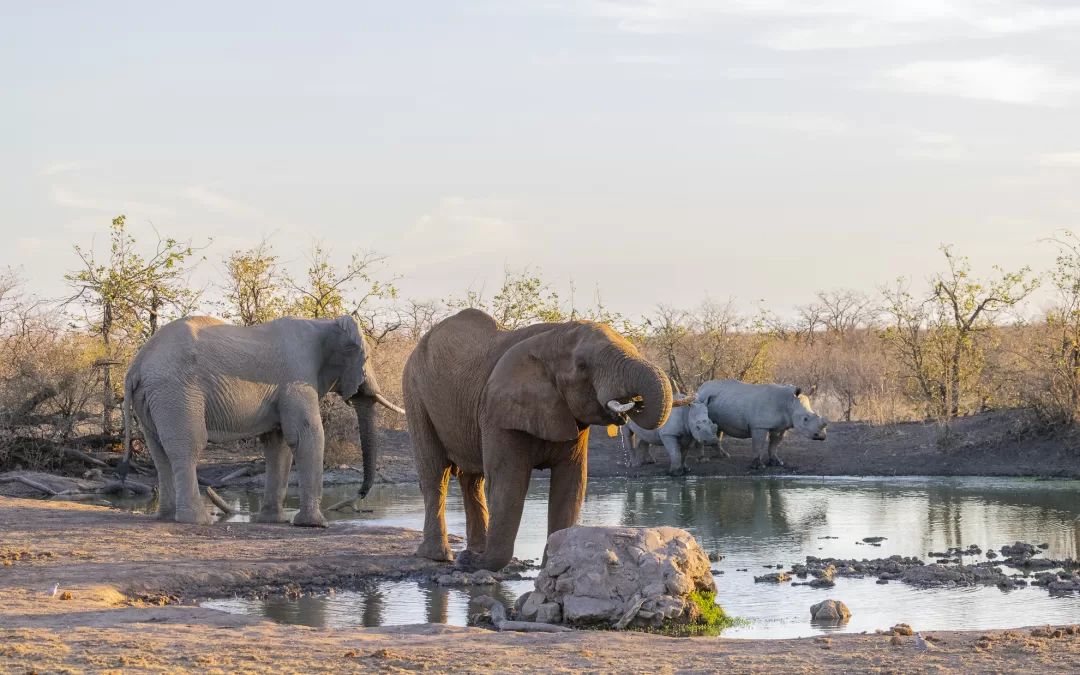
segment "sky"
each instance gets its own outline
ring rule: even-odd
[[[659,302],[688,308],[707,297],[786,311],[827,288],[873,289],[902,275],[922,280],[943,266],[939,244],[953,244],[980,271],[1050,266],[1055,250],[1040,239],[1080,226],[1080,9],[1073,0],[671,0],[295,2],[0,2],[0,265],[21,266],[33,291],[62,296],[64,273],[77,265],[72,245],[105,247],[110,219],[124,213],[136,238],[152,239],[154,231],[211,245],[194,282],[215,282],[226,254],[268,236],[282,259],[299,272],[312,239],[321,239],[341,261],[359,248],[384,254],[404,297],[441,298],[499,285],[504,267],[534,266],[563,291],[572,277],[580,298],[600,287],[605,304],[628,315],[650,312]]]

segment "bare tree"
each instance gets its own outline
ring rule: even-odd
[[[873,315],[873,302],[867,294],[858,291],[846,290],[834,290],[817,292],[820,304],[820,320],[824,325],[827,332],[836,335],[846,335],[861,327],[866,327],[871,322]]]

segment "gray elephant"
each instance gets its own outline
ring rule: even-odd
[[[813,440],[825,441],[827,433],[827,420],[813,411],[807,398],[798,387],[772,384],[755,385],[735,380],[714,380],[701,385],[697,393],[697,401],[707,406],[709,417],[718,427],[721,439],[724,434],[741,439],[751,438],[755,455],[751,468],[783,465],[777,454],[777,449],[787,431],[793,428],[802,435]],[[764,460],[767,447],[768,461]]]
[[[265,491],[258,522],[286,522],[283,505],[290,470],[295,452],[300,491],[300,509],[292,521],[294,525],[324,527],[328,524],[320,509],[324,442],[319,400],[331,390],[350,403],[357,413],[365,474],[359,496],[364,497],[374,481],[377,454],[377,437],[374,421],[374,402],[404,413],[383,398],[369,363],[367,345],[351,315],[325,320],[283,318],[254,326],[234,326],[210,317],[188,317],[166,324],[141,348],[133,360],[124,380],[125,463],[131,454],[132,413],[137,417],[159,477],[158,517],[186,523],[210,523],[210,516],[199,494],[196,466],[206,442],[228,442],[260,436],[267,461]]]
[[[683,394],[675,394],[672,400],[680,402],[686,401],[686,406],[674,408],[666,423],[658,429],[652,430],[643,429],[631,420],[621,430],[624,446],[629,448],[631,467],[638,467],[645,463],[653,463],[650,446],[662,446],[667,450],[670,461],[668,473],[674,476],[690,473],[685,463],[687,450],[696,444],[714,446],[719,446],[718,428],[710,419],[705,405]]]
[[[551,470],[548,504],[548,534],[575,525],[585,493],[589,425],[623,425],[630,418],[647,430],[664,424],[672,407],[671,387],[663,373],[640,355],[632,344],[605,325],[585,321],[539,324],[516,330],[501,330],[489,315],[469,308],[437,324],[420,341],[406,363],[403,384],[408,423],[425,506],[424,538],[416,554],[438,561],[454,560],[448,544],[444,513],[447,487],[451,474],[459,477],[466,515],[467,549],[458,556],[459,567],[499,570],[511,560],[532,472],[536,468]],[[492,503],[489,528],[487,499]]]

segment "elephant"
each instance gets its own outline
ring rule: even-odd
[[[710,419],[718,426],[721,441],[724,434],[741,439],[751,438],[755,455],[751,468],[770,466],[782,467],[783,463],[777,455],[777,449],[787,431],[793,428],[802,435],[813,440],[826,441],[828,420],[813,411],[808,398],[798,387],[773,384],[750,384],[735,380],[714,380],[702,384],[697,393],[697,402],[706,405]],[[767,446],[768,460],[764,460]]]
[[[497,571],[510,562],[533,469],[551,469],[548,505],[548,534],[576,524],[586,488],[589,425],[622,425],[632,418],[643,430],[663,426],[672,408],[672,394],[666,375],[639,354],[630,342],[605,325],[586,321],[538,324],[514,330],[500,329],[492,317],[476,309],[466,309],[438,323],[422,338],[407,361],[403,377],[405,407],[425,509],[424,534],[416,555],[438,561],[455,561],[448,544],[444,512],[449,477],[457,475],[465,502],[467,545],[455,560],[459,568]]]
[[[286,522],[283,503],[295,451],[300,491],[300,509],[291,522],[300,526],[327,527],[321,509],[324,436],[318,401],[329,392],[336,392],[356,410],[363,457],[364,476],[359,497],[365,496],[373,484],[378,450],[373,408],[376,402],[404,414],[382,395],[368,359],[369,349],[353,317],[345,315],[334,319],[311,320],[287,317],[252,326],[236,326],[205,316],[186,317],[162,326],[136,354],[124,379],[124,467],[131,455],[132,414],[140,424],[159,479],[158,518],[185,523],[210,523],[210,515],[201,500],[196,472],[197,461],[207,442],[228,442],[260,436],[266,458],[266,484],[257,522]]]
[[[694,444],[719,446],[718,429],[708,416],[708,410],[705,405],[685,395],[675,393],[673,401],[691,400],[685,406],[674,409],[663,426],[655,430],[646,430],[641,428],[632,420],[622,427],[623,444],[629,448],[631,457],[630,466],[637,467],[646,462],[652,463],[651,450],[649,446],[660,445],[666,448],[670,459],[668,475],[677,476],[689,473],[685,463],[687,450]]]

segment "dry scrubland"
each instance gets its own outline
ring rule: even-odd
[[[788,317],[763,309],[749,316],[737,313],[735,303],[707,300],[691,310],[662,306],[647,316],[631,318],[604,306],[598,292],[587,309],[559,296],[536,270],[508,270],[498,293],[488,296],[472,290],[434,302],[399,298],[391,265],[369,252],[338,259],[318,242],[312,244],[307,269],[297,276],[282,267],[269,242],[225,255],[221,279],[214,286],[195,290],[188,282],[192,270],[217,251],[166,238],[151,243],[134,241],[121,216],[110,226],[111,248],[103,256],[77,246],[71,257],[70,296],[59,301],[44,301],[24,286],[18,269],[0,271],[0,468],[55,469],[75,456],[69,451],[117,446],[123,370],[139,346],[169,319],[189,313],[210,313],[239,324],[254,324],[285,314],[316,318],[351,313],[360,321],[373,347],[376,374],[388,399],[401,403],[401,369],[419,337],[443,316],[464,307],[482,307],[508,329],[534,322],[582,318],[604,321],[622,332],[668,373],[679,390],[690,391],[709,379],[734,378],[752,382],[788,382],[814,392],[813,405],[831,419],[881,426],[914,421],[932,421],[942,449],[954,442],[955,419],[976,413],[1007,409],[1022,411],[1028,427],[1051,430],[1072,424],[1080,411],[1080,255],[1070,234],[1056,242],[1062,254],[1054,270],[993,270],[980,277],[952,248],[941,248],[941,272],[925,282],[899,279],[872,292],[826,291]],[[329,399],[325,405],[328,444],[327,465],[355,460],[355,419],[341,404]],[[1056,309],[1032,320],[1025,301],[1038,284],[1055,291]],[[380,408],[378,423],[384,429],[403,429],[404,419]]]

